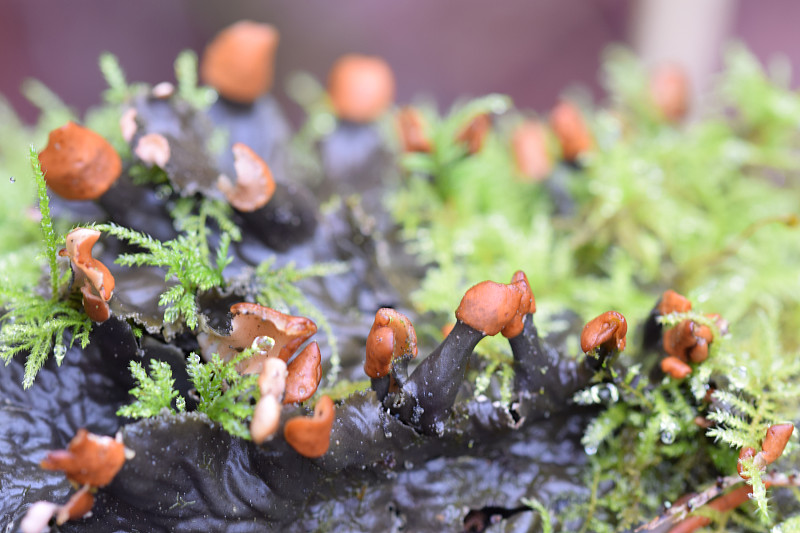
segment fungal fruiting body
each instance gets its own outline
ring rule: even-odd
[[[70,259],[74,275],[74,286],[79,288],[82,294],[84,308],[88,316],[95,322],[103,322],[110,317],[110,309],[107,303],[112,297],[115,286],[115,280],[105,265],[92,257],[92,249],[101,234],[99,231],[86,228],[76,228],[69,233],[66,238],[66,248],[58,253],[63,256],[67,255]]]
[[[375,120],[388,110],[394,100],[395,86],[394,76],[387,62],[378,57],[352,54],[344,56],[337,60],[332,67],[328,79],[328,90],[332,107],[336,116],[343,120],[358,123],[367,123]]]

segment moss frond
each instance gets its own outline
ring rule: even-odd
[[[170,366],[165,362],[151,359],[149,375],[139,362],[131,360],[129,367],[130,371],[137,383],[136,387],[130,390],[130,394],[136,399],[132,404],[121,407],[117,412],[117,416],[124,416],[130,418],[147,418],[157,416],[163,412],[176,413],[175,408],[172,407],[174,400],[178,411],[184,411],[185,401],[174,388],[174,380]]]
[[[179,96],[199,109],[204,109],[211,105],[216,99],[216,94],[211,88],[198,86],[198,61],[196,53],[191,50],[183,50],[177,57],[174,64],[175,76],[178,83],[177,91]]]

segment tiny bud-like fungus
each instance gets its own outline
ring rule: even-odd
[[[259,376],[258,383],[261,396],[273,396],[280,400],[283,396],[285,391],[288,372],[286,363],[282,359],[275,357],[270,357],[265,360],[263,364],[263,368]]]
[[[675,312],[681,313],[690,311],[692,308],[692,304],[687,298],[672,290],[666,290],[663,294],[657,306],[658,312],[663,316]]]
[[[88,316],[95,322],[102,322],[108,319],[110,315],[110,309],[107,302],[112,296],[115,285],[115,280],[105,265],[92,257],[92,249],[101,234],[99,231],[86,228],[76,228],[66,236],[66,249],[59,251],[60,255],[67,255],[70,259],[74,274],[74,286],[79,287],[83,296],[83,305]]]
[[[134,151],[137,157],[148,166],[155,165],[159,167],[164,168],[170,159],[171,155],[170,146],[168,140],[163,135],[156,133],[152,133],[141,136],[138,141]]]
[[[126,142],[130,143],[134,137],[138,129],[138,126],[136,122],[136,118],[138,114],[137,110],[134,108],[128,108],[121,116],[119,124],[120,124],[120,129],[123,137]]]
[[[418,110],[412,107],[404,107],[397,113],[397,122],[400,138],[404,151],[408,153],[412,153],[416,152],[427,153],[431,152],[432,146],[422,115]]]
[[[690,366],[679,358],[672,356],[668,356],[662,360],[660,365],[663,372],[674,379],[684,379],[693,372]]]
[[[752,447],[746,447],[741,449],[738,459],[737,464],[737,471],[740,477],[746,480],[750,478],[744,471],[742,464],[743,460],[756,456],[757,454],[756,450]]]
[[[224,29],[207,45],[201,61],[200,74],[203,81],[212,87],[223,97],[230,101],[242,104],[251,104],[260,96],[270,90],[273,81],[275,53],[279,42],[279,33],[272,25],[247,21],[240,21]]]
[[[367,338],[366,357],[364,368],[365,373],[371,378],[379,378],[390,374],[392,360],[405,356],[412,358],[417,356],[417,339],[415,330],[409,319],[403,314],[391,308],[382,308],[377,311],[374,322]]]
[[[488,114],[483,114],[478,115],[465,126],[457,135],[456,140],[466,146],[468,153],[475,154],[481,150],[492,125],[491,119]]]
[[[594,145],[593,139],[588,127],[585,122],[580,111],[573,103],[566,101],[561,101],[552,111],[550,115],[550,124],[560,143],[564,160],[569,161],[574,161],[582,154],[592,149]]]
[[[713,339],[713,334],[708,326],[702,325],[689,320],[684,320],[676,326],[665,331],[663,337],[663,348],[665,352],[686,362],[691,361],[697,363],[704,361],[708,355],[708,346]]]
[[[386,112],[394,100],[395,82],[393,74],[388,64],[382,59],[378,57],[352,54],[341,57],[332,66],[328,79],[328,92],[334,112],[339,119],[359,123],[372,122]]]
[[[587,353],[593,350],[601,347],[607,351],[624,350],[626,343],[627,324],[625,318],[621,313],[614,311],[608,311],[590,321],[585,325],[581,335],[581,349]]]
[[[317,403],[312,417],[294,417],[284,425],[284,436],[288,444],[301,455],[311,458],[321,457],[328,451],[330,444],[330,437],[335,416],[335,408],[332,399],[328,396],[322,396]]]
[[[67,450],[50,451],[41,463],[42,468],[49,470],[63,470],[69,480],[80,485],[88,484],[94,487],[102,487],[109,484],[125,462],[125,448],[122,442],[110,437],[94,435],[83,429],[79,429],[75,436],[70,442]]]
[[[650,96],[656,108],[663,118],[671,122],[676,122],[682,119],[687,113],[689,107],[690,95],[689,79],[682,67],[672,62],[661,66],[654,71],[650,81]]]
[[[526,120],[514,130],[512,138],[512,148],[517,170],[528,181],[541,181],[549,175],[552,169],[552,159],[548,150],[547,135],[544,125],[537,121]]]
[[[321,355],[318,344],[312,341],[288,366],[288,375],[286,379],[286,389],[283,402],[285,404],[301,402],[307,400],[316,392],[322,377],[321,359]]]
[[[536,309],[535,299],[529,284],[526,274],[520,270],[513,275],[510,286],[515,287],[519,290],[521,294],[518,308],[516,313],[509,323],[504,326],[501,332],[506,338],[512,338],[522,333],[524,326],[524,317],[529,313],[534,313]]]
[[[47,147],[38,155],[47,184],[56,194],[68,200],[93,200],[104,194],[119,177],[122,170],[121,159],[110,143],[97,133],[69,121],[67,124],[50,132]]]
[[[237,177],[235,186],[226,175],[220,175],[217,184],[218,189],[223,192],[231,205],[238,210],[244,212],[252,212],[266,205],[273,196],[276,186],[272,173],[265,161],[243,143],[235,143],[232,148],[234,156],[234,164]]]
[[[281,407],[280,401],[273,395],[261,396],[254,409],[250,426],[250,434],[252,439],[256,444],[260,444],[270,439],[277,431],[280,423]]]
[[[787,444],[793,433],[794,427],[790,422],[783,424],[778,424],[770,426],[762,443],[762,448],[761,455],[766,464],[770,464],[779,458],[782,454]]]

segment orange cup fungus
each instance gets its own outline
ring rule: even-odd
[[[328,92],[334,112],[339,119],[359,123],[367,123],[375,120],[388,110],[394,100],[395,88],[394,76],[388,64],[382,59],[378,57],[352,54],[343,56],[336,61],[331,69],[328,79]]]
[[[609,311],[600,315],[589,322],[585,325],[581,335],[581,349],[586,353],[590,352],[596,349],[601,348],[610,351],[616,350],[620,351],[624,350],[626,343],[627,324],[625,318],[621,313],[614,311]]]
[[[47,147],[38,155],[47,185],[54,192],[66,200],[93,200],[105,193],[121,174],[122,164],[120,157],[111,145],[101,136],[95,132],[69,121],[67,124],[50,132]]]
[[[552,169],[552,162],[547,143],[547,135],[544,125],[537,121],[527,120],[522,123],[514,130],[512,138],[512,148],[517,170],[528,181],[541,181],[549,175]]]
[[[335,408],[332,399],[328,396],[322,396],[315,406],[313,417],[296,417],[289,420],[284,427],[284,437],[288,444],[301,455],[310,458],[320,457],[328,451],[330,444],[330,437],[335,416]]]
[[[550,115],[550,124],[560,143],[563,159],[567,161],[574,161],[582,154],[592,149],[594,145],[593,138],[587,126],[579,109],[573,103],[566,101],[561,101],[552,111]]]

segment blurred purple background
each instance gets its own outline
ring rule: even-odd
[[[332,62],[343,53],[360,52],[384,56],[394,69],[398,82],[398,101],[407,102],[416,94],[434,95],[441,105],[449,105],[455,98],[497,92],[511,94],[518,106],[546,112],[565,88],[576,83],[590,88],[599,96],[597,73],[601,51],[609,43],[628,42],[649,62],[670,58],[689,62],[688,69],[700,87],[706,83],[711,72],[719,66],[720,44],[734,38],[746,42],[763,60],[778,52],[788,53],[795,66],[800,60],[794,44],[800,4],[791,0],[756,2],[673,0],[595,0],[588,2],[553,0],[505,0],[498,2],[471,0],[381,2],[373,0],[308,0],[288,2],[190,0],[117,2],[106,0],[72,0],[68,2],[4,0],[0,9],[0,91],[27,121],[37,116],[35,110],[18,92],[25,78],[38,78],[81,112],[96,102],[105,86],[96,64],[100,53],[107,50],[118,56],[130,81],[156,82],[173,79],[172,62],[179,51],[189,47],[199,52],[220,28],[242,18],[272,23],[281,31],[274,93],[285,102],[284,83],[288,72],[304,69],[323,81]]]

